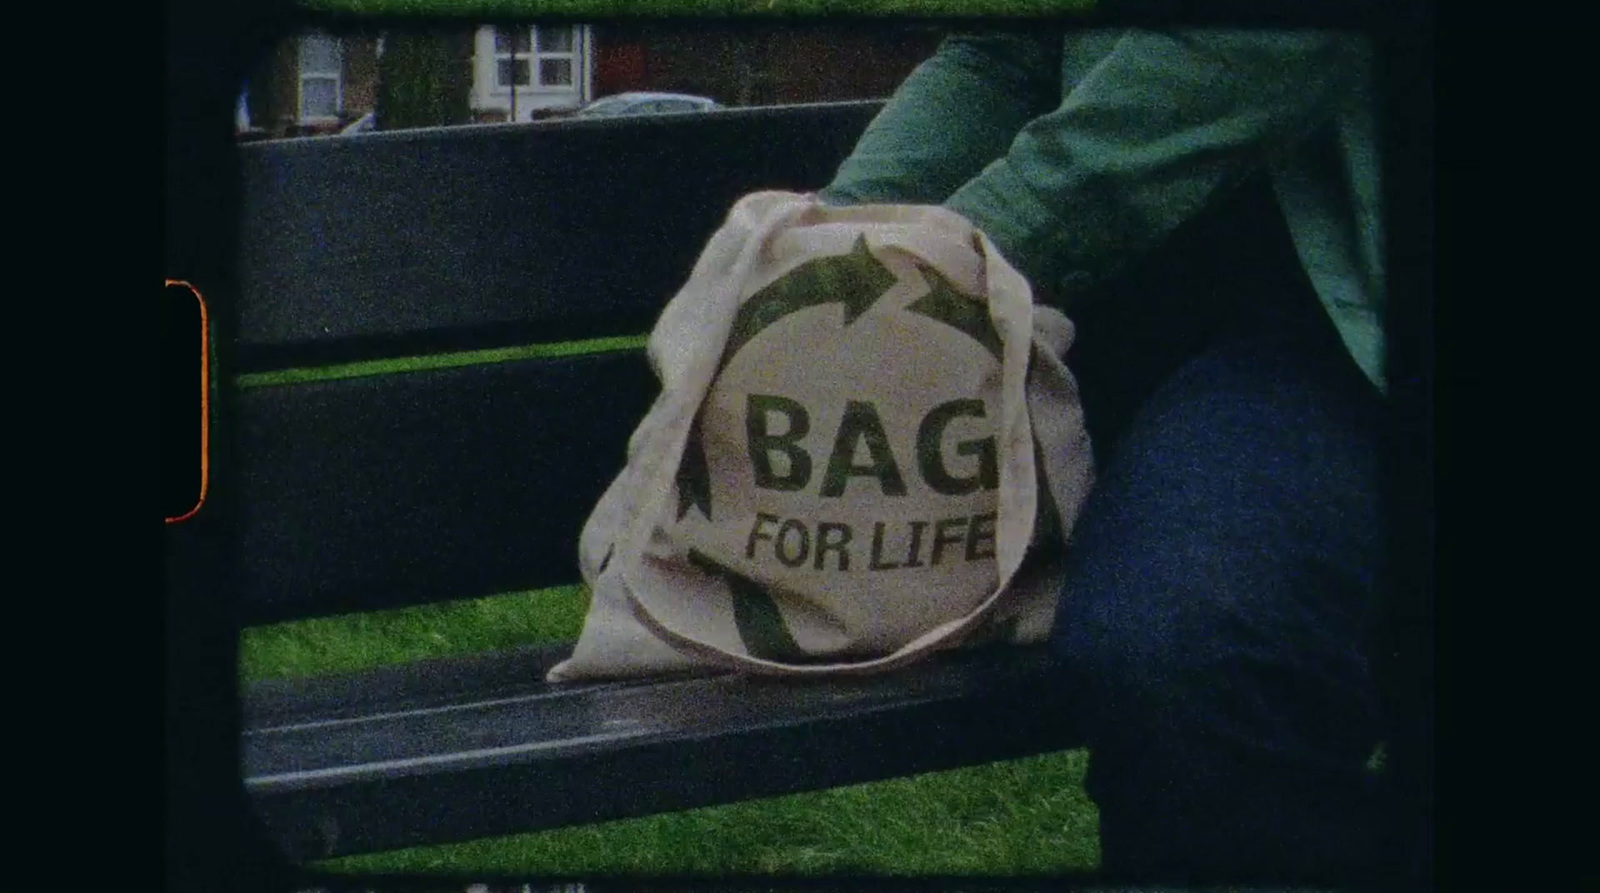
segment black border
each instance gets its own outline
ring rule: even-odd
[[[1125,0],[1109,9],[1074,18],[1087,24],[1160,25],[1328,26],[1367,29],[1378,38],[1387,67],[1386,197],[1390,215],[1390,331],[1407,334],[1390,338],[1391,410],[1397,421],[1391,469],[1395,503],[1392,546],[1399,565],[1412,569],[1398,587],[1416,596],[1396,606],[1416,638],[1403,643],[1396,673],[1413,681],[1394,710],[1415,721],[1422,764],[1432,768],[1435,658],[1434,476],[1435,288],[1434,7],[1430,0],[1172,0]],[[213,487],[202,512],[182,524],[165,525],[166,889],[187,891],[337,889],[456,890],[473,881],[509,884],[513,878],[469,879],[319,876],[291,869],[256,830],[238,776],[237,644],[224,571],[233,507],[225,488]],[[312,15],[285,0],[218,3],[212,0],[168,0],[165,23],[164,276],[193,283],[208,299],[218,377],[234,366],[229,335],[233,330],[236,183],[232,115],[236,87],[249,65],[283,29],[316,17],[336,25],[353,17]],[[1062,883],[982,878],[849,881],[730,878],[644,882],[593,880],[587,890],[700,888],[837,889],[864,885],[873,889],[1062,889]],[[218,389],[213,400],[212,480],[226,480],[233,463],[227,435],[227,389]],[[1428,771],[1403,792],[1412,811],[1408,833],[1433,836],[1433,777]],[[1425,857],[1402,887],[1424,889],[1443,879]],[[389,18],[363,15],[354,19],[376,23]],[[462,18],[443,9],[436,18]]]

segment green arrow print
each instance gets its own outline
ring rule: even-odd
[[[897,281],[894,275],[871,253],[864,234],[856,240],[849,253],[808,260],[748,298],[736,315],[718,367],[719,373],[744,346],[771,325],[800,310],[829,303],[843,304],[843,324],[848,327]],[[930,265],[914,262],[930,291],[905,309],[967,333],[998,360],[1002,359],[1002,341],[989,316],[986,304],[959,291],[949,280]],[[709,521],[712,517],[710,481],[697,419],[676,479],[679,491],[677,517],[680,521],[693,506]]]
[[[828,303],[843,304],[843,324],[848,327],[897,281],[893,273],[872,254],[864,235],[856,240],[849,253],[814,259],[804,263],[751,296],[736,313],[718,368],[719,374],[739,351],[769,326],[798,311]],[[696,568],[725,580],[732,595],[735,624],[749,654],[758,658],[800,665],[818,660],[798,647],[774,599],[761,585],[693,549],[687,557]],[[914,261],[930,291],[905,309],[949,326],[972,337],[998,360],[1002,358],[1002,343],[983,302],[966,296],[932,266]],[[697,508],[708,521],[713,517],[709,474],[698,417],[690,433],[676,479],[678,490],[677,518],[681,520],[691,508]]]
[[[896,282],[896,277],[870,252],[864,235],[857,239],[849,253],[813,259],[802,264],[754,294],[742,305],[734,319],[719,367],[719,371],[751,340],[767,327],[795,312],[828,303],[841,303],[844,308],[844,325],[852,324],[885,291]]]
[[[804,263],[756,293],[742,305],[735,318],[719,366],[719,371],[751,340],[769,326],[797,311],[828,303],[842,303],[845,327],[850,325],[890,287],[896,283],[896,277],[871,253],[864,235],[857,238],[850,253],[819,258]],[[953,327],[975,339],[998,359],[1002,352],[1000,337],[988,315],[986,304],[960,292],[949,280],[928,264],[913,262],[930,289],[928,294],[908,306],[908,310]]]
[[[803,664],[819,660],[801,649],[790,632],[775,601],[770,594],[757,583],[695,550],[689,550],[688,559],[692,565],[709,574],[721,577],[728,585],[732,595],[735,625],[748,653],[755,658],[790,664]]]
[[[712,519],[710,476],[701,436],[700,419],[697,415],[691,429],[676,477],[678,496],[676,519],[681,521],[691,507],[697,508],[708,521]]]
[[[975,299],[957,290],[951,282],[931,266],[919,263],[915,267],[928,283],[930,290],[926,295],[909,305],[906,309],[950,326],[972,337],[988,350],[998,361],[1002,359],[1003,351],[1001,339],[989,315],[986,303]]]

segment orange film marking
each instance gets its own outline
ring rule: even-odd
[[[201,392],[200,411],[201,415],[200,438],[200,492],[194,507],[181,516],[164,518],[166,524],[181,522],[195,516],[204,504],[207,496],[209,480],[209,329],[207,307],[205,300],[198,290],[187,281],[166,279],[163,287],[180,286],[190,291],[198,302],[200,313],[200,384]]]

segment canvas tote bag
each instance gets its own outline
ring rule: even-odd
[[[548,673],[551,681],[634,677],[701,669],[796,675],[882,671],[973,640],[1039,641],[1052,625],[1065,540],[1092,483],[1092,458],[1074,379],[1062,361],[1074,333],[1066,316],[1033,304],[1028,285],[982,234],[954,212],[926,205],[824,206],[808,195],[761,191],[739,200],[652,331],[647,351],[663,390],[629,442],[626,466],[600,500],[582,531],[579,562],[593,599],[574,653]]]

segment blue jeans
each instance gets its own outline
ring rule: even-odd
[[[1102,475],[1072,534],[1069,580],[1060,603],[1053,645],[1062,673],[1063,695],[1081,722],[1091,754],[1086,788],[1100,808],[1103,872],[1128,880],[1340,883],[1372,873],[1381,831],[1375,782],[1365,766],[1383,732],[1372,655],[1379,621],[1384,535],[1378,485],[1381,397],[1355,366],[1304,279],[1288,276],[1259,282],[1150,392],[1133,403],[1120,430],[1096,432]],[[1096,386],[1109,406],[1126,393],[1113,379],[1084,374],[1085,400],[1093,424]]]

